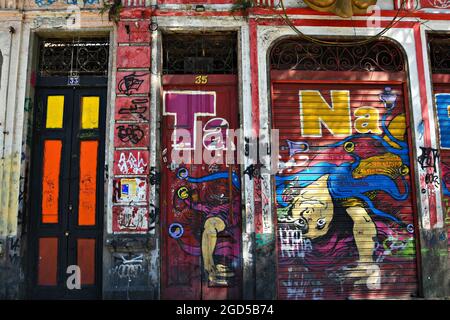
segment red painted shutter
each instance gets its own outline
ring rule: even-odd
[[[381,84],[332,83],[293,80],[277,82],[272,82],[272,115],[273,127],[280,130],[280,170],[276,178],[278,266],[277,279],[279,299],[342,299],[407,297],[417,294],[416,243],[408,130],[408,115],[402,86],[385,82]],[[395,104],[383,103],[387,100],[395,98]]]
[[[450,260],[450,114],[449,110],[450,106],[450,84],[446,83],[434,84],[435,98],[435,105],[437,112],[437,117],[439,130],[440,152],[440,163],[442,183],[442,205],[444,217],[444,222],[447,229],[447,236],[449,255]]]

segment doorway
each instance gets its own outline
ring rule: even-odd
[[[47,39],[40,42],[39,72],[36,85],[33,141],[30,208],[29,213],[29,296],[34,299],[93,299],[101,297],[101,273],[102,261],[101,257],[103,226],[104,153],[108,58],[109,44],[105,39],[79,39],[75,41],[52,40]]]
[[[233,153],[232,132],[240,127],[237,90],[238,79],[236,72],[236,34],[214,35],[172,35],[163,38],[164,61],[161,153],[162,177],[161,186],[162,266],[162,299],[237,299],[241,298],[242,274],[241,251],[241,197],[240,168]],[[233,160],[229,162],[225,159],[230,153]]]

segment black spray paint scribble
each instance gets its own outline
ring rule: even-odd
[[[439,150],[428,147],[420,147],[422,153],[418,158],[417,160],[419,164],[420,164],[422,169],[433,168],[431,169],[436,170],[437,161],[438,161],[440,156],[438,151]]]
[[[120,108],[118,113],[120,114],[124,114],[137,115],[140,119],[148,121],[143,114],[147,111],[149,100],[146,98],[136,98],[131,101],[132,105],[133,106],[127,107],[122,107]]]
[[[144,133],[142,129],[141,129],[139,125],[121,125],[117,127],[117,135],[119,139],[123,142],[131,142],[132,144],[136,144],[140,142],[143,138],[144,137]]]
[[[422,153],[417,160],[420,165],[422,169],[426,170],[429,169],[425,176],[425,184],[432,184],[436,187],[439,187],[439,179],[436,173],[437,164],[439,160],[440,156],[439,151],[436,149],[428,147],[420,147]]]
[[[142,77],[146,76],[146,74],[137,75],[136,73],[133,73],[123,77],[120,81],[118,85],[118,89],[120,93],[128,95],[130,95],[134,93],[136,93],[131,90],[139,91],[140,88],[144,80],[141,80]]]

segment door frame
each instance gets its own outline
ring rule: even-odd
[[[97,179],[101,179],[102,183],[97,182],[98,187],[97,192],[97,229],[95,253],[95,279],[96,283],[95,290],[95,296],[86,297],[84,292],[80,294],[76,291],[68,297],[51,292],[43,299],[88,298],[101,299],[103,290],[103,239],[105,235],[105,195],[108,195],[103,185],[106,183],[105,176],[107,169],[105,168],[107,147],[106,134],[108,113],[110,109],[108,105],[109,97],[109,83],[108,76],[80,76],[80,85],[76,86],[67,86],[67,77],[58,76],[48,77],[42,77],[38,76],[36,80],[36,85],[34,89],[34,101],[39,102],[38,98],[40,90],[57,89],[103,89],[103,95],[105,104],[103,118],[100,112],[99,127],[99,148],[101,148],[100,157],[97,163],[97,168],[103,168],[97,171]],[[32,215],[33,201],[40,184],[37,180],[38,174],[33,170],[37,160],[37,154],[39,153],[38,142],[40,138],[36,122],[43,118],[42,114],[46,110],[40,110],[37,104],[33,111],[32,142],[30,153],[30,178],[29,183],[30,189],[26,207],[27,214],[25,218],[26,222],[27,241],[27,253],[25,257],[26,264],[25,271],[26,276],[25,287],[25,295],[27,299],[41,299],[35,296],[36,270],[35,259],[38,254],[38,250],[37,241],[38,237],[37,230],[37,219]],[[70,132],[71,145],[75,139]],[[58,263],[61,263],[61,257],[58,257]],[[64,153],[62,153],[61,163],[63,161]],[[57,274],[57,280],[60,280]]]

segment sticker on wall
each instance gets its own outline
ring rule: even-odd
[[[149,229],[149,211],[147,207],[124,207],[114,206],[113,209],[113,223],[112,227],[114,233],[146,233]]]
[[[114,156],[114,175],[144,175],[149,173],[149,151],[145,150],[122,150],[120,151],[115,151]]]
[[[114,197],[113,202],[120,204],[131,204],[145,202],[147,201],[148,187],[148,183],[146,179],[138,178],[119,178],[114,180]]]

